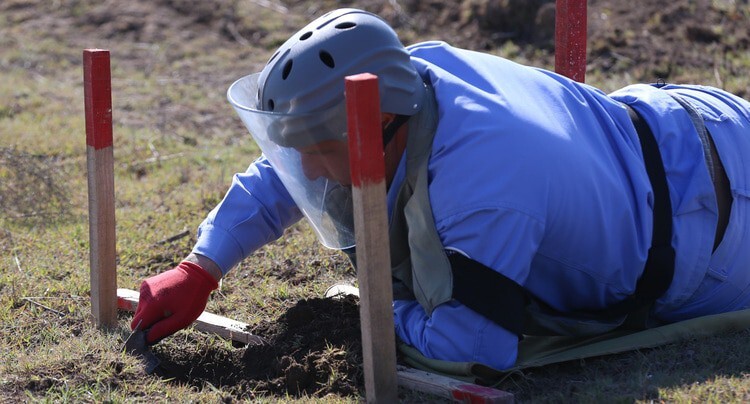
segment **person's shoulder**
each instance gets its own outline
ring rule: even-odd
[[[430,63],[436,60],[441,60],[454,54],[455,54],[457,49],[443,41],[427,41],[413,44],[406,47],[406,49],[413,61],[417,63]]]
[[[435,40],[430,41],[425,41],[416,43],[406,46],[406,49],[411,53],[427,50],[436,49],[448,49],[453,47],[445,41]]]
[[[653,85],[640,83],[629,85],[616,90],[608,94],[609,96],[614,97],[638,97],[655,91],[659,91],[659,89]]]
[[[467,55],[480,55],[488,57],[497,57],[499,56],[488,53],[480,52],[468,49],[457,47],[445,41],[439,40],[432,40],[430,41],[419,42],[405,47],[409,53],[413,56],[436,54]]]

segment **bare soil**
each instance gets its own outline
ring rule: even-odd
[[[354,0],[313,2],[294,0],[253,3],[258,12],[283,17],[281,23],[264,25],[253,18],[246,1],[218,0],[198,2],[183,0],[86,1],[82,0],[59,0],[51,3],[28,0],[5,0],[0,3],[0,13],[17,37],[41,31],[45,36],[61,38],[73,48],[92,43],[115,50],[118,65],[148,73],[155,62],[174,66],[175,78],[205,83],[206,89],[223,92],[228,80],[255,70],[287,36],[310,19],[335,6],[361,7],[381,14],[401,33],[405,43],[438,38],[462,47],[483,51],[496,51],[511,41],[521,47],[519,52],[529,63],[549,66],[553,57],[553,9],[550,1],[496,0],[467,0],[454,2],[435,0],[370,1]],[[292,304],[281,316],[256,324],[251,331],[269,341],[267,345],[239,348],[233,351],[198,351],[187,345],[159,344],[153,348],[164,364],[158,374],[182,384],[219,386],[237,397],[269,396],[361,396],[363,389],[361,348],[357,300],[353,298],[338,300],[312,298]],[[718,81],[737,73],[732,59],[747,53],[750,46],[750,13],[747,0],[707,0],[645,1],[589,0],[589,71],[606,75],[629,74],[633,82],[661,80],[689,81],[685,67],[714,69]],[[194,131],[210,134],[215,126],[239,127],[236,121],[194,118],[213,111],[190,111],[175,105],[153,105],[165,124],[194,120]],[[242,62],[218,71],[203,59],[185,56],[211,52],[218,48],[228,49]],[[169,44],[163,60],[155,61],[145,56],[152,43]],[[304,283],[292,273],[294,268],[280,267],[281,276]],[[42,63],[30,63],[27,68],[46,75],[55,73],[46,71]],[[129,116],[125,109],[119,119],[150,122],[145,117]],[[733,88],[734,93],[747,97],[750,88]],[[28,386],[35,391],[42,387]]]
[[[301,396],[324,397],[330,394],[337,396],[357,396],[363,394],[363,379],[359,317],[359,310],[356,297],[350,296],[341,299],[315,298],[302,300],[290,307],[279,318],[253,326],[249,331],[264,338],[266,344],[246,347],[227,354],[195,356],[195,352],[163,349],[157,345],[155,352],[163,360],[157,375],[201,387],[207,382],[240,397],[252,397],[260,395],[303,397]]]

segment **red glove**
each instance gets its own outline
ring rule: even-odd
[[[218,287],[218,282],[206,271],[202,267],[195,263],[183,261],[176,267],[160,274],[146,279],[141,283],[139,302],[131,324],[131,329],[138,327],[142,330],[148,330],[146,341],[150,344],[158,341],[188,326],[199,317],[206,307],[210,292]]]

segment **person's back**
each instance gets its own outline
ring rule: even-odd
[[[434,43],[411,48],[413,58],[423,77],[432,84],[436,95],[440,119],[430,161],[430,199],[438,230],[445,247],[459,250],[521,284],[534,294],[560,310],[598,309],[619,301],[632,293],[645,261],[651,237],[651,213],[648,203],[650,184],[644,168],[638,140],[624,107],[594,88],[576,83],[559,76],[484,54],[464,51]]]
[[[673,213],[672,243],[677,253],[671,288],[656,302],[654,320],[675,320],[729,309],[726,304],[706,305],[714,296],[702,297],[705,277],[712,249],[717,210],[713,187],[704,159],[703,146],[683,108],[664,91],[651,86],[633,86],[611,95],[540,69],[520,65],[494,56],[452,48],[443,43],[424,43],[409,48],[420,74],[435,90],[440,119],[429,164],[430,202],[439,235],[445,249],[458,251],[517,282],[537,298],[561,312],[587,312],[607,308],[631,295],[644,269],[652,239],[654,198],[637,133],[623,103],[634,104],[652,129],[663,158]],[[462,318],[469,317],[468,309],[455,302],[420,318],[415,302],[397,302],[397,327],[402,338],[426,351],[445,352],[460,346],[481,347],[497,344],[493,353],[473,351],[474,359],[501,368],[512,362],[515,335],[492,323],[468,330],[444,325],[450,322],[466,325]],[[735,97],[730,100],[738,111],[750,109]],[[699,307],[685,305],[692,295]],[[750,147],[736,153],[750,157]],[[736,308],[745,307],[740,297]]]

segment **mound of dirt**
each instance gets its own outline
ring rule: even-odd
[[[257,325],[251,332],[268,340],[267,345],[247,347],[243,355],[243,363],[246,368],[256,370],[269,377],[265,384],[259,384],[260,389],[274,393],[303,394],[315,396],[323,396],[330,393],[346,396],[356,394],[363,384],[361,335],[357,299],[351,295],[342,299],[319,298],[302,300],[292,307],[276,321]]]
[[[262,338],[268,343],[228,352],[210,349],[200,353],[158,346],[153,349],[162,360],[160,375],[178,382],[202,387],[207,382],[240,397],[270,396],[321,397],[328,395],[343,396],[362,396],[364,386],[362,365],[362,351],[357,297],[349,296],[340,299],[320,298],[300,300],[277,319],[260,323],[249,330]]]

